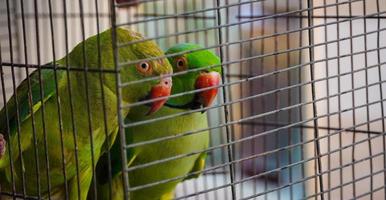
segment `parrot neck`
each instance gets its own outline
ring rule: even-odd
[[[185,104],[174,104],[170,102],[166,102],[165,105],[166,106],[171,108],[187,110],[188,109],[192,109],[190,110],[201,108],[202,104],[195,100],[197,99],[195,97],[193,100]]]
[[[174,105],[166,103],[165,102],[165,106],[171,108],[177,109],[181,109],[185,110],[190,108],[191,107],[187,104],[183,105]]]

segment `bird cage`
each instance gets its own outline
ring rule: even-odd
[[[0,0],[0,15],[0,82],[0,199],[262,199],[386,199],[386,147],[385,124],[386,62],[386,0],[142,0],[112,0],[108,1],[88,0],[71,1],[61,0]],[[160,84],[168,89],[168,95],[153,93]],[[151,107],[149,114],[142,111]],[[133,31],[127,37],[124,31]]]

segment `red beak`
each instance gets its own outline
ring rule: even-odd
[[[166,77],[168,78],[162,78],[159,84],[156,85],[152,87],[150,94],[150,99],[153,99],[162,97],[166,97],[170,96],[172,87],[172,81],[171,77]],[[150,109],[146,115],[149,115],[157,111],[164,105],[167,100],[167,98],[163,99],[162,99],[152,102],[151,105]]]
[[[210,72],[208,73],[201,73],[196,80],[195,84],[195,88],[198,89],[206,88],[211,87],[215,87],[210,89],[202,91],[198,93],[199,101],[204,107],[210,106],[216,97],[218,90],[218,88],[213,86],[219,86],[220,82],[220,74],[217,72]]]

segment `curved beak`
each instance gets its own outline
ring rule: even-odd
[[[219,86],[221,78],[219,73],[217,72],[204,72],[200,74],[196,80],[195,84],[195,88],[198,89],[206,88],[211,87],[215,87],[210,89],[202,91],[197,94],[199,103],[200,103],[205,107],[206,107],[210,106],[216,97],[218,90],[218,88],[213,86]]]
[[[161,79],[160,83],[152,87],[149,97],[152,99],[163,97],[166,97],[163,99],[157,100],[151,103],[150,104],[150,109],[147,113],[146,115],[149,115],[157,111],[164,105],[167,100],[166,96],[167,97],[170,96],[172,87],[172,81],[171,77],[167,77]]]

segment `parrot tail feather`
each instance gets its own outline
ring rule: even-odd
[[[0,159],[3,157],[6,151],[6,141],[3,135],[0,133]]]

